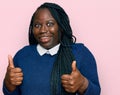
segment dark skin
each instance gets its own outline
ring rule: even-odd
[[[60,43],[59,42],[58,33],[59,27],[56,21],[53,17],[50,12],[47,8],[42,8],[44,9],[41,9],[36,12],[33,24],[33,33],[35,38],[41,46],[47,49],[49,49],[55,46]],[[61,82],[64,88],[67,92],[69,92],[73,93],[77,91],[82,94],[84,93],[88,86],[88,81],[80,72],[77,68],[76,65],[76,61],[73,61],[72,66],[71,65],[72,69],[72,70],[71,74],[63,74],[61,77]],[[8,64],[7,72],[5,78],[5,84],[8,90],[12,92],[13,91],[15,90],[17,86],[22,84],[23,77],[23,73],[21,69],[22,68],[15,67],[13,61],[12,57],[9,54],[8,59],[9,66]]]

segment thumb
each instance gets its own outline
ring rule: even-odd
[[[15,68],[13,61],[13,59],[11,55],[8,55],[8,63],[9,63],[8,67]]]
[[[73,61],[72,64],[72,72],[76,71],[77,69],[76,65],[76,61]]]

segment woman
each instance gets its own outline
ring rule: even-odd
[[[4,81],[3,90],[4,94],[7,95],[77,95],[75,94],[82,95],[100,95],[100,88],[97,71],[96,63],[94,58],[90,51],[82,44],[78,43],[79,44],[75,43],[76,39],[72,34],[72,32],[70,24],[69,19],[63,8],[62,8],[58,5],[54,3],[45,3],[38,7],[37,9],[33,15],[30,23],[29,32],[29,46],[26,46],[17,52],[13,60],[11,56],[8,56],[9,63]]]

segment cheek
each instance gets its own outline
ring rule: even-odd
[[[38,35],[38,30],[34,29],[33,30],[33,35],[36,36]]]
[[[53,29],[53,32],[52,32],[54,35],[57,40],[58,38],[58,30],[57,29]]]
[[[58,34],[58,27],[57,26],[55,27],[50,28],[50,31],[55,34]]]
[[[54,33],[58,30],[56,28],[52,27],[53,28],[49,28],[49,32],[50,31]]]
[[[56,23],[54,26],[49,29],[55,33],[56,32],[58,32],[58,25]]]

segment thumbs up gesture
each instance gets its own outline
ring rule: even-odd
[[[15,90],[16,86],[20,85],[22,82],[23,78],[23,74],[21,68],[17,68],[14,66],[14,62],[13,61],[12,56],[9,55],[8,57],[8,61],[9,65],[8,65],[6,74],[5,79],[5,85],[10,92],[11,90],[11,92]]]
[[[82,94],[83,94],[83,93],[86,89],[88,85],[88,81],[80,72],[77,68],[76,63],[76,61],[74,61],[73,60],[72,64],[71,68],[72,66],[72,70],[71,74],[63,74],[61,77],[61,79],[62,85],[67,92],[74,93],[77,91]]]

